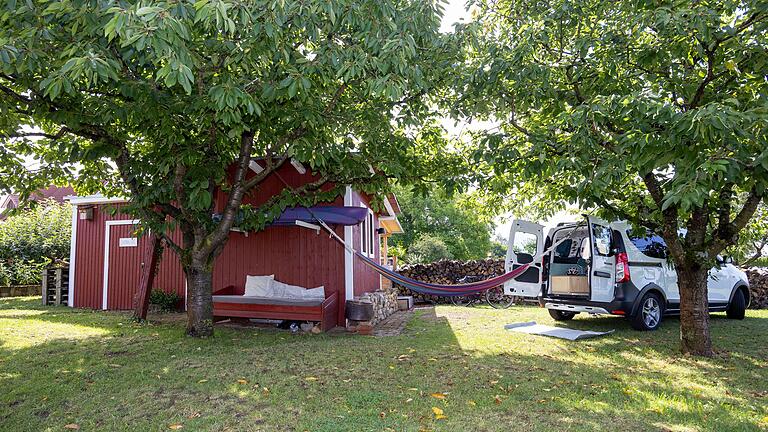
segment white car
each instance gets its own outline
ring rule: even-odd
[[[664,315],[679,313],[680,299],[676,272],[667,258],[667,248],[662,238],[653,234],[635,235],[627,222],[609,223],[588,215],[584,222],[560,224],[544,237],[542,225],[522,220],[515,220],[510,231],[506,261],[507,271],[531,262],[554,244],[553,249],[542,256],[541,262],[534,262],[522,275],[504,284],[505,294],[526,297],[538,297],[541,305],[549,310],[550,315],[557,321],[569,320],[579,313],[622,315],[628,317],[633,327],[639,330],[654,330],[660,325]],[[747,276],[729,261],[720,259],[719,266],[710,270],[708,281],[709,311],[714,312],[726,311],[728,318],[743,319],[750,299]]]

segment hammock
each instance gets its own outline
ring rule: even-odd
[[[360,259],[369,267],[384,277],[411,290],[419,293],[440,296],[464,296],[478,293],[498,286],[522,274],[531,264],[524,264],[502,275],[474,283],[448,285],[432,284],[416,280],[397,273],[379,264],[357,251],[351,248],[321,219],[314,215],[319,224],[328,231],[331,236],[345,248],[348,252],[352,253]]]
[[[355,254],[358,258],[362,259],[364,263],[384,277],[413,291],[425,294],[440,296],[464,296],[478,293],[498,286],[522,274],[530,266],[530,262],[502,275],[474,283],[447,285],[431,284],[423,282],[404,276],[376,263],[376,262],[356,251]]]

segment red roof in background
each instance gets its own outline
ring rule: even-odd
[[[32,194],[30,198],[31,201],[40,201],[46,199],[53,199],[59,203],[63,203],[66,196],[74,195],[74,188],[67,186],[65,187],[51,186],[49,187],[38,191]],[[1,213],[8,208],[16,208],[19,204],[19,194],[10,194],[0,201],[0,220],[4,220],[6,216]]]
[[[53,199],[60,203],[63,203],[66,196],[74,195],[74,190],[71,186],[62,187],[54,186],[50,186],[49,188],[37,191],[32,195],[31,199],[35,201],[45,199]]]

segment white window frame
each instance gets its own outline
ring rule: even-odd
[[[376,246],[375,248],[376,229],[374,228],[375,222],[375,217],[372,210],[362,203],[361,202],[360,206],[369,210],[364,220],[359,224],[360,230],[360,250],[363,255],[370,258],[375,258],[376,254],[375,252]]]

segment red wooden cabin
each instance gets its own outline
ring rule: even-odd
[[[252,306],[238,309],[226,304],[215,304],[215,315],[266,318],[297,319],[322,322],[325,329],[344,324],[344,301],[381,287],[380,276],[366,266],[325,233],[299,226],[274,226],[255,233],[232,231],[224,250],[215,263],[213,281],[216,294],[243,294],[247,275],[274,275],[276,281],[308,288],[325,286],[326,301],[315,307],[272,305],[281,307]],[[132,309],[149,241],[146,237],[137,237],[134,232],[137,221],[119,212],[126,199],[99,196],[69,197],[73,206],[69,288],[69,306],[74,307],[113,310]],[[370,215],[358,225],[332,227],[352,248],[378,260],[381,254],[380,237],[401,231],[397,216],[399,208],[393,195],[384,199],[384,210],[378,213],[371,210],[369,197],[347,186],[345,194],[328,205],[366,207]],[[186,287],[184,275],[176,255],[166,248],[161,259],[154,287],[169,292],[176,292],[185,299]],[[278,177],[270,176],[262,183],[259,188],[244,199],[244,203],[258,205],[286,187]],[[277,173],[294,188],[312,180],[312,175],[299,173],[291,164],[285,164]],[[216,199],[218,208],[222,208],[226,198],[225,193],[218,193]],[[108,209],[117,207],[118,211],[113,215]],[[379,234],[378,228],[383,228],[383,234]]]

